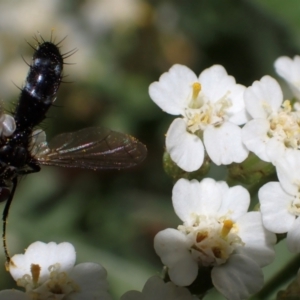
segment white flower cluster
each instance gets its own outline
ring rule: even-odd
[[[187,172],[199,170],[207,156],[215,165],[226,165],[243,162],[251,151],[261,160],[275,165],[279,182],[269,182],[259,189],[260,212],[248,212],[250,197],[248,191],[240,186],[230,187],[224,182],[218,182],[207,178],[201,181],[181,179],[174,186],[172,199],[175,212],[183,223],[176,229],[165,229],[157,234],[154,242],[155,250],[168,270],[168,274],[172,282],[179,286],[189,286],[195,281],[203,268],[210,268],[212,284],[228,299],[246,299],[263,287],[263,274],[260,268],[271,263],[275,255],[274,248],[276,241],[275,233],[287,233],[287,242],[289,250],[293,252],[300,252],[300,145],[300,57],[296,56],[293,60],[284,56],[276,60],[275,67],[278,74],[286,80],[294,95],[294,99],[284,100],[283,93],[277,80],[267,75],[247,88],[236,83],[234,78],[228,75],[223,66],[215,65],[203,71],[198,78],[187,66],[175,65],[156,82],[152,83],[149,88],[150,97],[160,107],[169,114],[182,116],[173,121],[166,134],[166,149],[173,161],[182,169]]]
[[[243,140],[245,145],[261,159],[272,163],[276,167],[276,171],[279,182],[269,182],[259,189],[259,198],[264,227],[275,233],[287,233],[287,244],[290,251],[295,253],[300,252],[300,217],[300,171],[300,115],[300,57],[295,55],[294,59],[283,57],[278,58],[275,63],[275,68],[278,74],[287,82],[291,89],[295,98],[292,100],[284,100],[282,91],[277,81],[269,76],[264,76],[261,80],[256,82],[246,90],[244,96],[247,110],[253,119],[246,124],[243,129]]]
[[[29,246],[24,254],[19,254],[12,257],[8,267],[9,271],[19,287],[25,288],[25,292],[17,290],[6,290],[0,291],[0,300],[27,300],[66,299],[87,300],[91,299],[108,300],[112,299],[108,292],[108,284],[106,278],[106,270],[100,265],[93,263],[83,263],[75,266],[76,255],[74,247],[70,243],[66,243],[57,244],[53,242],[47,244],[40,242],[35,242]]]
[[[282,91],[276,80],[269,76],[265,76],[248,88],[236,83],[234,78],[228,75],[222,66],[216,65],[203,71],[198,78],[191,70],[184,66],[175,65],[156,82],[150,85],[149,91],[152,100],[168,113],[182,116],[173,121],[166,135],[166,148],[174,162],[185,171],[191,172],[200,168],[207,156],[217,165],[243,162],[251,151],[261,160],[274,165],[279,182],[269,182],[261,187],[258,192],[260,211],[248,211],[250,204],[250,194],[243,186],[230,187],[226,182],[207,178],[200,182],[196,180],[178,179],[173,188],[172,201],[175,212],[182,222],[177,229],[168,228],[158,233],[154,240],[154,247],[166,268],[168,276],[166,282],[157,277],[151,277],[144,286],[142,292],[130,291],[122,295],[121,300],[190,300],[197,299],[191,292],[193,283],[201,284],[202,274],[209,274],[210,280],[206,280],[203,295],[213,286],[228,299],[234,300],[247,299],[262,288],[264,281],[262,268],[272,262],[275,256],[276,233],[287,233],[287,247],[292,252],[300,252],[300,101],[300,57],[291,58],[281,57],[274,63],[278,74],[286,80],[294,94],[295,99],[284,100]],[[29,246],[24,255],[13,256],[8,267],[13,278],[24,291],[16,290],[5,290],[0,292],[0,300],[79,299],[93,299],[110,300],[105,268],[92,262],[75,265],[75,249],[69,242],[60,244],[36,242]],[[39,130],[34,133],[31,143],[33,156],[43,149],[47,150],[44,133]],[[13,133],[15,126],[13,118],[3,114],[0,120],[0,134],[4,137]]]
[[[184,223],[176,229],[165,229],[157,234],[154,241],[154,246],[163,263],[168,267],[170,279],[178,286],[189,286],[197,277],[199,268],[212,268],[211,275],[213,284],[227,299],[246,299],[254,293],[260,290],[263,285],[263,274],[261,268],[273,261],[275,254],[273,247],[276,241],[276,235],[264,229],[260,212],[247,212],[250,202],[250,196],[247,190],[240,186],[229,188],[225,182],[217,182],[212,179],[207,178],[199,182],[195,180],[189,181],[185,179],[178,180],[173,189],[172,199],[175,212]]]
[[[269,76],[264,76],[260,81],[256,81],[248,88],[236,83],[235,79],[227,74],[226,70],[221,65],[215,65],[203,71],[198,78],[188,67],[180,65],[174,65],[168,72],[163,74],[158,81],[151,84],[149,88],[150,97],[160,107],[169,114],[183,116],[174,120],[170,126],[166,135],[166,149],[173,161],[182,169],[188,172],[198,170],[202,166],[206,153],[216,165],[227,165],[234,162],[239,163],[247,158],[249,151],[253,152],[262,160],[276,164],[277,160],[283,157],[283,152],[289,149],[300,150],[300,103],[287,100],[283,101],[283,95],[280,87],[276,80]],[[300,100],[300,57],[296,56],[293,61],[286,57],[279,58],[275,63],[276,70],[288,83],[294,93],[295,97]]]
[[[76,255],[75,250],[72,244],[66,242],[59,244],[52,242],[47,244],[40,242],[35,242],[29,246],[24,254],[19,254],[12,257],[8,267],[8,269],[18,286],[24,288],[24,292],[16,289],[0,291],[0,300],[113,300],[108,291],[107,272],[101,265],[93,263],[82,263],[75,266]],[[142,292],[134,291],[127,292],[120,298],[122,300],[197,300],[186,288],[177,286],[171,282],[166,283],[159,277],[153,275],[146,283]]]

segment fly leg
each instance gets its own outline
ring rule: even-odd
[[[11,259],[8,251],[6,239],[6,232],[7,222],[9,211],[14,195],[17,185],[18,181],[18,177],[16,176],[15,171],[13,168],[7,168],[5,174],[2,176],[5,178],[11,178],[12,188],[11,190],[3,211],[2,222],[3,220],[2,238],[4,251],[6,259],[6,263],[5,264],[7,272],[9,269],[9,265],[11,261]],[[40,167],[33,163],[31,164],[29,164],[29,165],[31,169],[24,170],[23,172],[19,172],[20,174],[18,175],[24,175],[37,172],[40,171]],[[1,188],[5,191],[6,187]]]
[[[3,215],[2,219],[3,223],[2,238],[5,256],[6,258],[6,262],[5,264],[7,272],[9,269],[9,264],[11,259],[9,254],[8,252],[6,240],[6,228],[8,215],[10,206],[17,186],[17,177],[15,177],[12,181],[12,189],[10,193],[9,197],[6,203],[3,211]]]

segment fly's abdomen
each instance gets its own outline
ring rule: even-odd
[[[25,85],[21,92],[20,98],[14,114],[15,122],[16,120],[17,129],[27,127],[32,128],[40,123],[45,117],[48,110],[55,99],[58,88],[59,88],[62,77],[63,63],[63,58],[57,46],[51,42],[44,42],[39,45],[34,54],[32,63],[26,79]]]

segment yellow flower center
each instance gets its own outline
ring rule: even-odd
[[[290,100],[285,100],[282,106],[280,111],[276,114],[270,114],[269,118],[270,127],[268,132],[268,136],[276,138],[284,143],[284,145],[288,148],[296,149],[300,149],[300,111],[294,110]]]
[[[232,103],[229,97],[230,92],[225,93],[221,98],[213,102],[202,92],[202,87],[200,82],[194,82],[191,86],[191,93],[187,100],[188,104],[187,108],[185,110],[185,114],[184,116],[187,122],[187,128],[192,134],[198,131],[202,131],[210,124],[217,126],[221,125],[227,118],[227,108],[231,107]]]
[[[80,287],[70,278],[66,272],[60,270],[61,268],[60,264],[57,263],[48,267],[49,275],[43,282],[38,282],[40,278],[41,267],[37,264],[31,264],[31,275],[27,274],[17,280],[17,285],[25,288],[26,292],[29,293],[31,298],[37,300],[41,300],[46,298],[52,299],[56,299],[55,295],[67,295],[71,293],[78,292],[80,291]]]
[[[201,90],[201,84],[197,82],[192,85],[193,92],[192,99],[195,99],[193,100],[197,99],[198,96]]]
[[[299,189],[297,195],[295,195],[293,201],[292,200],[288,208],[288,211],[292,214],[296,216],[300,216],[300,192]],[[295,182],[295,183],[299,188],[300,186],[300,182]]]
[[[228,237],[228,235],[234,224],[231,220],[224,220],[223,222],[223,226],[221,231],[221,235],[224,239],[227,235]]]
[[[41,268],[38,264],[31,264],[31,271],[32,277],[32,281],[35,286],[37,286],[38,281],[39,279]]]
[[[238,234],[238,227],[227,215],[220,218],[201,215],[193,215],[193,225],[188,225],[182,224],[177,229],[185,234],[194,241],[191,247],[191,252],[194,259],[198,261],[199,265],[206,266],[213,266],[222,264],[226,262],[237,246],[245,246]]]

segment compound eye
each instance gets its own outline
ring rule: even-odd
[[[0,202],[3,202],[7,200],[10,194],[10,189],[5,187],[1,187],[3,188],[0,188]]]

